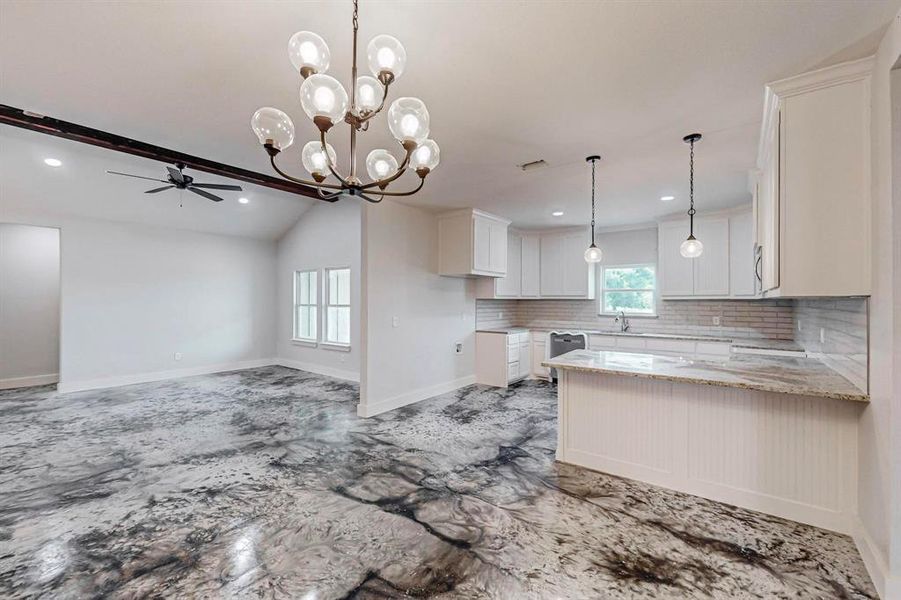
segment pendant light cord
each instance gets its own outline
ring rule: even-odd
[[[592,201],[591,205],[592,207],[591,230],[591,245],[594,246],[595,244],[595,172],[596,160],[591,160],[592,188],[592,195],[591,199]]]
[[[693,193],[694,195],[694,138],[690,142],[690,208],[688,212],[690,219],[690,236],[693,237],[693,220],[695,213]]]

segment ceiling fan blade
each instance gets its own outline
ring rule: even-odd
[[[167,181],[154,178],[135,175],[118,172],[112,171],[106,171],[107,173],[130,177],[134,178],[138,178],[147,180],[160,182],[167,183]]]
[[[237,185],[213,184],[196,183],[192,183],[190,187],[195,187],[207,189],[229,190],[234,191],[242,191],[242,187]]]
[[[169,185],[161,187],[145,191],[144,193],[148,194],[157,193],[175,187],[174,185]]]
[[[179,183],[184,183],[184,178],[180,170],[167,166],[167,169],[169,173],[171,178]]]
[[[205,191],[198,189],[196,189],[192,186],[187,188],[189,191],[209,199],[216,202],[220,202],[224,200],[219,197]]]

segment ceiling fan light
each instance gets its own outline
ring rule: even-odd
[[[425,168],[431,171],[435,169],[440,161],[440,150],[438,145],[432,139],[427,139],[417,146],[417,147],[412,153],[408,168],[415,170]]]
[[[413,141],[420,145],[429,135],[429,114],[424,104],[420,99],[412,97],[402,97],[394,101],[391,105],[388,112],[388,125],[393,136],[400,142]]]
[[[327,118],[333,123],[338,123],[344,118],[348,107],[348,96],[341,83],[331,76],[319,73],[312,75],[304,80],[300,89],[301,106],[309,118],[323,117]]]
[[[299,31],[290,38],[288,46],[290,59],[295,69],[303,74],[325,73],[329,67],[330,59],[330,51],[325,41],[318,34],[308,31]]]
[[[691,235],[680,245],[680,254],[686,258],[697,258],[703,253],[703,244],[692,235]]]
[[[295,132],[294,124],[288,115],[282,111],[271,107],[264,107],[255,112],[251,121],[252,128],[262,145],[271,144],[276,150],[284,150],[293,144]]]
[[[383,73],[390,73],[393,79],[397,79],[403,73],[406,62],[406,52],[402,44],[395,38],[389,35],[382,34],[375,37],[370,41],[367,47],[367,57],[370,70],[375,77],[379,77]]]
[[[586,262],[591,264],[595,263],[599,263],[602,259],[602,252],[593,242],[590,247],[586,250],[584,254],[584,258]]]
[[[334,149],[330,144],[326,144],[326,152],[323,152],[321,141],[310,141],[305,144],[302,150],[301,156],[301,160],[304,167],[311,175],[321,175],[325,176],[330,173],[329,162],[334,165],[336,161],[336,154]]]
[[[369,176],[375,181],[387,178],[396,172],[398,168],[398,163],[395,157],[388,151],[384,149],[375,149],[368,154],[366,160],[366,166]]]

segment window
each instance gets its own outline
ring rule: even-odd
[[[655,292],[656,286],[655,265],[636,265],[628,266],[602,267],[601,288],[601,314],[615,314],[621,311],[629,315],[639,315],[654,316],[656,312]]]
[[[309,342],[317,342],[318,311],[317,306],[317,271],[296,271],[294,278],[295,289],[294,294],[294,339]]]
[[[350,345],[350,268],[325,269],[326,290],[325,313],[325,342],[331,344]]]

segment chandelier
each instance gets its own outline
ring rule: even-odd
[[[357,196],[372,203],[379,202],[386,196],[411,196],[423,187],[425,178],[439,163],[439,146],[429,137],[429,114],[424,103],[416,97],[402,97],[393,101],[387,111],[388,126],[392,135],[402,146],[404,155],[400,163],[387,149],[373,149],[366,157],[366,169],[371,181],[363,182],[357,175],[357,133],[368,130],[371,120],[382,111],[387,99],[389,86],[402,74],[406,63],[406,50],[396,38],[386,35],[377,35],[367,45],[367,59],[373,77],[357,75],[358,0],[353,1],[353,52],[350,97],[338,80],[326,74],[330,60],[329,48],[319,35],[308,31],[297,32],[289,40],[289,58],[303,79],[299,95],[302,109],[319,130],[319,139],[307,142],[301,152],[302,164],[314,181],[293,177],[284,172],[276,163],[276,156],[293,144],[296,129],[290,117],[282,111],[271,107],[259,108],[252,117],[251,126],[269,156],[272,167],[282,177],[293,182],[314,186],[323,200],[336,201],[342,195]],[[347,176],[338,171],[335,149],[327,142],[327,133],[342,120],[350,126],[350,154]],[[412,169],[419,176],[419,183],[414,189],[402,192],[385,190],[408,169]]]

